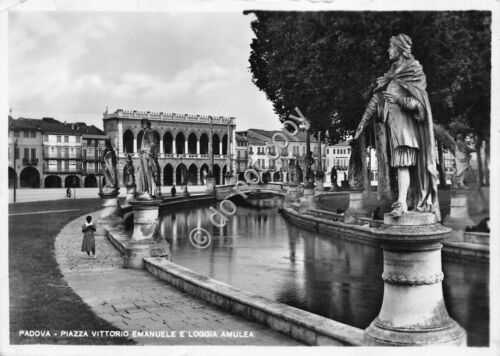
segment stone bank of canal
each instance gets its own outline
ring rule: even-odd
[[[161,232],[171,244],[172,262],[188,268],[212,278],[265,297],[350,325],[364,329],[376,317],[381,305],[383,293],[382,268],[382,252],[379,247],[343,240],[340,235],[315,233],[288,224],[275,209],[254,209],[241,207],[224,228],[213,227],[209,219],[210,211],[207,206],[194,209],[182,210],[160,217]],[[444,281],[443,285],[445,301],[451,317],[467,330],[469,346],[486,346],[489,342],[489,293],[488,289],[489,263],[445,258],[443,262]],[[190,244],[188,235],[195,226],[205,228],[213,235],[213,243],[206,249],[196,248]]]

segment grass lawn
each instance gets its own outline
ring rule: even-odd
[[[100,199],[90,199],[68,200],[9,204],[9,262],[10,312],[10,344],[25,344],[29,343],[48,344],[133,344],[134,342],[125,338],[60,338],[52,334],[61,330],[87,330],[90,335],[90,330],[119,330],[111,324],[95,315],[81,299],[64,281],[55,258],[54,249],[54,240],[59,231],[70,221],[82,215],[98,210],[101,205]],[[19,335],[20,330],[47,330],[52,332],[51,337],[25,338]],[[41,213],[36,212],[68,209],[78,209],[64,212]],[[20,213],[34,213],[27,215],[10,215]]]

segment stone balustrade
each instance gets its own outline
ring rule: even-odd
[[[112,113],[103,113],[103,119],[109,119],[118,117],[123,118],[137,119],[138,118],[146,118],[150,120],[172,121],[179,122],[187,122],[210,123],[210,115],[198,115],[186,114],[170,113],[156,112],[132,110],[125,110],[119,109]],[[223,124],[225,125],[229,124],[234,125],[235,117],[212,116],[212,124]]]

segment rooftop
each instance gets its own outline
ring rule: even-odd
[[[298,132],[295,136],[286,131],[276,130],[247,129],[247,136],[249,140],[249,145],[264,145],[271,142],[273,136],[277,133],[284,134],[287,138],[289,142],[306,142],[306,132]],[[311,136],[310,139],[311,144],[317,143],[317,139],[313,136]]]
[[[346,141],[342,141],[332,145],[327,146],[329,147],[350,147],[350,143],[349,145],[350,140],[344,140]]]
[[[41,119],[37,119],[20,117],[16,120],[9,115],[9,129],[12,130],[16,129],[19,130],[35,130],[40,131],[43,133],[51,133],[73,135],[83,135],[81,134],[105,136],[106,134],[101,130],[93,125],[89,126],[83,122],[71,123],[61,122],[53,118],[45,117]]]

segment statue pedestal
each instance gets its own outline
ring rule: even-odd
[[[115,191],[103,193],[98,193],[103,203],[101,213],[97,220],[96,229],[96,235],[101,236],[105,236],[107,233],[107,228],[116,226],[124,222],[120,215],[120,207],[118,203],[118,199],[119,191],[115,189]]]
[[[441,241],[449,235],[450,229],[438,224],[435,214],[409,212],[396,219],[384,213],[384,224],[374,232],[381,237],[384,260],[384,270],[382,276],[384,283],[384,294],[381,310],[375,319],[365,331],[366,335],[376,344],[383,346],[446,345],[466,346],[466,332],[448,314],[443,298],[442,281],[444,277],[441,266]]]
[[[319,174],[316,174],[315,183],[314,194],[316,195],[320,194],[324,192],[324,186],[323,179],[322,175],[320,178]]]
[[[189,194],[188,190],[187,185],[181,185],[180,194],[180,195],[184,197],[188,197],[189,195]]]
[[[468,191],[455,189],[451,190],[450,213],[445,219],[443,224],[453,229],[450,235],[450,240],[457,241],[464,241],[464,231],[467,226],[471,226],[475,225],[469,215],[468,210],[468,197],[467,199]]]
[[[313,183],[311,182],[307,182],[304,187],[304,191],[303,195],[300,199],[300,207],[299,212],[313,207],[314,191],[315,188]]]
[[[208,177],[206,178],[207,188],[207,194],[214,194],[215,192],[216,182],[216,178],[214,177]]]
[[[368,217],[370,212],[364,207],[365,203],[366,193],[362,190],[351,190],[349,196],[349,206],[345,213],[345,223],[354,223],[357,217]]]
[[[130,202],[135,196],[136,186],[134,183],[134,185],[127,187],[126,188],[126,197],[122,205],[123,206],[130,206]]]
[[[161,186],[156,186],[154,192],[154,198],[157,199],[162,199]]]
[[[144,269],[144,264],[143,259],[146,257],[169,257],[170,253],[168,243],[160,236],[159,231],[158,208],[162,200],[139,200],[135,199],[130,202],[134,215],[134,228],[133,233],[128,243],[125,247],[124,267],[134,269]]]
[[[293,183],[289,183],[288,189],[286,195],[286,199],[291,202],[293,202],[297,201],[298,197],[298,185],[299,184],[291,182]]]

